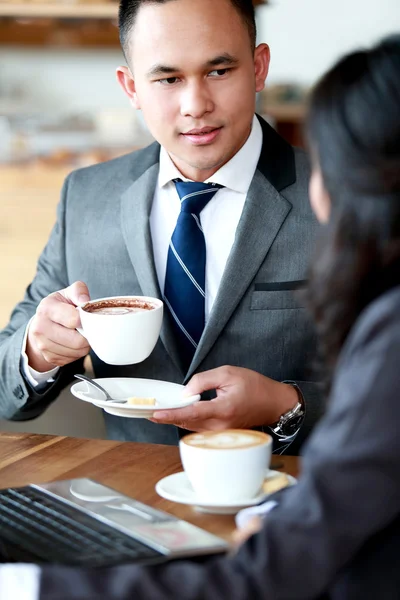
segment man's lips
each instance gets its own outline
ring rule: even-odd
[[[201,128],[193,129],[183,134],[186,135],[203,135],[211,132],[217,129],[219,129],[219,127],[208,126]]]
[[[182,134],[189,142],[195,145],[204,145],[209,144],[215,140],[218,136],[222,128],[223,127],[203,127],[205,128],[194,129]]]

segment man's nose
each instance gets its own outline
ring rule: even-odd
[[[207,85],[204,83],[195,82],[187,85],[182,93],[181,100],[181,116],[189,116],[193,118],[200,118],[205,114],[212,111],[214,108],[214,103]]]

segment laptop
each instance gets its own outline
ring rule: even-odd
[[[0,490],[0,561],[11,562],[55,563],[88,567],[101,567],[133,562],[149,564],[185,557],[196,557],[227,552],[230,548],[226,541],[187,522],[137,501],[91,479],[84,478],[58,481],[52,483]]]

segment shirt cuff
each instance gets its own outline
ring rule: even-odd
[[[59,367],[56,367],[48,371],[44,372],[39,372],[30,367],[28,363],[28,357],[26,353],[26,345],[28,332],[30,324],[32,320],[31,318],[26,328],[24,337],[22,345],[21,358],[21,366],[22,374],[30,385],[34,389],[41,384],[46,383],[52,383],[55,377],[59,370]]]
[[[255,516],[264,517],[274,508],[279,504],[273,500],[269,500],[261,504],[244,509],[238,512],[235,518],[236,525],[238,529],[244,528],[251,518]]]
[[[4,599],[33,600],[39,600],[40,586],[40,569],[37,565],[25,564],[6,564],[0,566],[0,598]]]

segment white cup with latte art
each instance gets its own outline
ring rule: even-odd
[[[163,314],[163,302],[156,298],[141,296],[117,296],[98,299],[88,302],[82,306],[78,307],[82,328],[78,330],[87,340],[93,350],[103,362],[114,365],[127,365],[141,362],[149,356],[157,342],[161,329]]]
[[[272,438],[265,433],[249,430],[237,430],[234,429],[216,432],[194,433],[183,437],[180,441],[180,455],[184,470],[199,500],[221,504],[233,504],[248,500],[255,496],[260,490],[270,463],[272,450]]]

